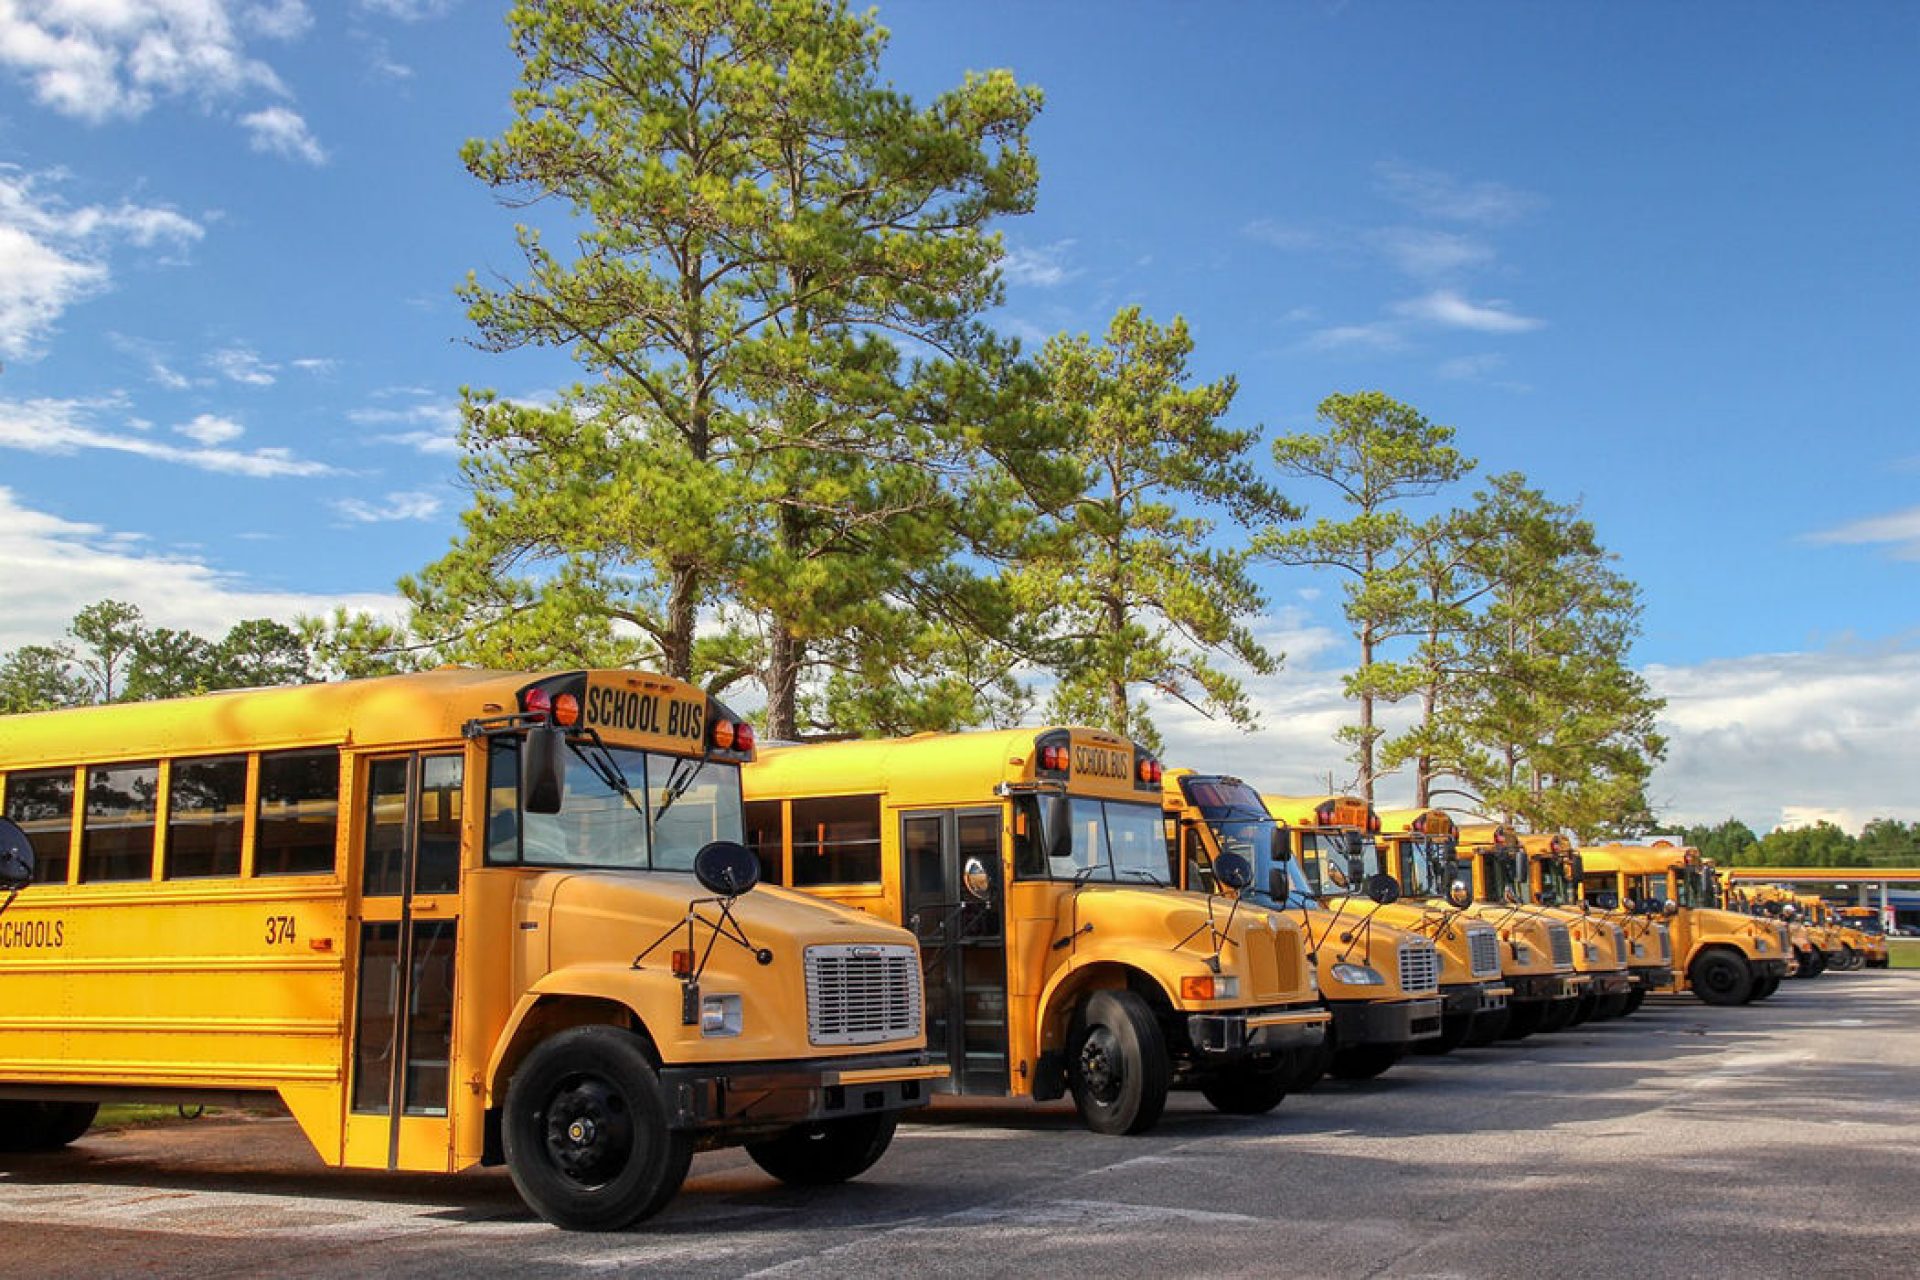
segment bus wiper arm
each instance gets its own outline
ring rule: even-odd
[[[587,739],[598,754],[589,754],[572,738],[567,739],[568,747],[594,774],[610,790],[622,796],[631,808],[644,818],[648,816],[646,807],[635,795],[617,761],[599,737],[597,731],[589,729]]]
[[[662,804],[653,815],[653,820],[657,823],[674,803],[689,790],[705,766],[706,761],[688,757],[677,760],[669,775]]]
[[[1166,883],[1149,871],[1141,868],[1122,868],[1122,873],[1139,877],[1157,887],[1166,887]]]

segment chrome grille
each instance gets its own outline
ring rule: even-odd
[[[1399,976],[1402,989],[1413,992],[1434,990],[1437,986],[1439,967],[1438,953],[1432,943],[1421,939],[1409,939],[1402,942],[1399,949]]]
[[[1618,924],[1611,926],[1615,951],[1615,963],[1620,966],[1625,963],[1628,955],[1626,935],[1624,930]]]
[[[1573,956],[1570,932],[1565,924],[1549,924],[1548,929],[1552,961],[1557,968],[1571,967],[1573,963]]]
[[[817,1045],[873,1043],[915,1037],[922,1032],[922,990],[917,951],[909,946],[849,944],[810,946],[804,951],[810,1043]]]
[[[1664,924],[1656,925],[1660,942],[1661,957],[1664,962],[1672,962],[1672,942],[1670,928]]]
[[[1471,971],[1474,978],[1495,977],[1500,973],[1499,943],[1495,932],[1492,928],[1474,928],[1467,930],[1469,945]]]

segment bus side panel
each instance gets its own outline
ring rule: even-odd
[[[133,883],[23,896],[0,922],[0,1081],[129,1087],[223,1088],[272,1091],[284,1086],[325,1086],[338,1097],[343,1061],[347,937],[342,896],[334,882],[286,879],[235,887]]]
[[[546,971],[549,936],[546,911],[529,903],[523,911],[520,894],[527,882],[523,872],[503,868],[468,872],[463,890],[460,978],[461,986],[456,1003],[450,1106],[453,1114],[452,1167],[457,1170],[479,1162],[483,1153],[487,1070],[525,986]],[[520,928],[523,919],[534,928]]]

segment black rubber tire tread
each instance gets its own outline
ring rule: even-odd
[[[1627,996],[1626,1004],[1623,1016],[1629,1016],[1637,1012],[1644,1004],[1649,989],[1643,986],[1636,986]]]
[[[1326,1076],[1331,1065],[1334,1051],[1329,1030],[1328,1038],[1313,1048],[1298,1051],[1295,1055],[1295,1065],[1288,1084],[1288,1091],[1295,1093],[1308,1092]]]
[[[1335,1078],[1348,1081],[1362,1081],[1376,1078],[1401,1060],[1408,1047],[1403,1043],[1370,1043],[1334,1050],[1328,1073]]]
[[[1491,1046],[1503,1038],[1512,1018],[1512,1006],[1504,1006],[1491,1016],[1476,1015],[1469,1028],[1463,1047],[1478,1048]]]
[[[1412,1047],[1415,1053],[1422,1056],[1441,1056],[1450,1053],[1466,1044],[1472,1026],[1473,1014],[1452,1014],[1443,1016],[1441,1032],[1437,1035],[1415,1042]]]
[[[1265,1062],[1245,1062],[1213,1073],[1200,1083],[1200,1092],[1215,1109],[1225,1114],[1240,1115],[1258,1115],[1270,1112],[1284,1099],[1296,1067],[1291,1055],[1281,1055]]]
[[[1522,1041],[1540,1029],[1547,1010],[1547,1001],[1524,1001],[1509,1005],[1509,1018],[1500,1035],[1501,1040]]]
[[[1575,1001],[1573,1013],[1566,1026],[1579,1026],[1597,1017],[1599,1002],[1599,995],[1590,988]]]
[[[1594,1018],[1597,1021],[1613,1020],[1627,1016],[1632,1010],[1633,1004],[1631,992],[1616,992],[1598,998]]]
[[[746,1144],[747,1154],[766,1172],[785,1184],[796,1186],[825,1186],[849,1181],[870,1169],[888,1149],[897,1128],[898,1115],[890,1112],[866,1114],[799,1125],[774,1138]]]
[[[98,1103],[64,1102],[9,1101],[0,1103],[0,1151],[12,1153],[49,1152],[63,1148],[83,1135],[93,1123],[98,1110]]]
[[[1749,998],[1749,1003],[1763,1001],[1772,995],[1779,987],[1782,978],[1775,976],[1766,976],[1756,980]]]
[[[1572,1025],[1579,1006],[1579,998],[1550,1000],[1543,1011],[1538,1030],[1543,1033],[1556,1033],[1566,1030]]]
[[[1082,1119],[1094,1131],[1111,1135],[1137,1135],[1148,1131],[1160,1120],[1170,1086],[1171,1068],[1163,1034],[1146,1002],[1131,991],[1102,989],[1091,994],[1078,1009],[1068,1039],[1068,1075],[1070,1088]],[[1120,1083],[1118,1095],[1108,1102],[1096,1096],[1086,1078],[1082,1054],[1090,1037],[1103,1034],[1111,1040],[1119,1059]]]
[[[686,1178],[693,1151],[691,1134],[668,1130],[665,1099],[643,1041],[625,1028],[592,1024],[563,1031],[536,1046],[517,1069],[508,1087],[502,1122],[503,1153],[514,1184],[528,1204],[546,1220],[569,1230],[617,1231],[653,1215],[671,1200]],[[602,1185],[586,1185],[556,1165],[547,1134],[547,1108],[563,1087],[585,1081],[606,1089],[630,1118],[631,1144],[620,1170]]]
[[[1730,1006],[1747,1003],[1754,983],[1753,973],[1744,959],[1735,953],[1714,949],[1703,954],[1694,961],[1689,972],[1689,986],[1697,997],[1709,1005]]]

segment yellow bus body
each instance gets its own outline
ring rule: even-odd
[[[1588,1017],[1611,1018],[1629,1013],[1636,987],[1644,993],[1659,986],[1664,975],[1645,973],[1636,976],[1629,964],[1632,953],[1624,925],[1594,910],[1579,897],[1579,862],[1571,841],[1560,833],[1530,833],[1517,835],[1526,861],[1525,900],[1567,924],[1571,932],[1576,969],[1591,979],[1574,1020],[1576,1025]]]
[[[1567,921],[1540,908],[1527,905],[1520,896],[1516,876],[1522,855],[1518,834],[1502,824],[1468,824],[1455,828],[1463,869],[1469,875],[1472,900],[1471,913],[1494,926],[1506,948],[1507,980],[1514,989],[1508,1037],[1521,1037],[1535,1030],[1558,1031],[1572,1024],[1591,985],[1591,977],[1578,971],[1572,929]],[[1505,877],[1511,884],[1496,883],[1496,869]]]
[[[525,674],[449,668],[430,673],[0,718],[0,799],[33,835],[48,882],[28,886],[0,920],[0,1100],[0,1110],[52,1101],[280,1099],[323,1160],[337,1166],[442,1171],[501,1161],[500,1120],[516,1070],[552,1036],[590,1025],[626,1029],[646,1045],[674,1132],[702,1145],[768,1138],[797,1124],[924,1101],[926,1067],[913,939],[896,926],[775,888],[739,896],[731,914],[754,947],[715,944],[696,990],[674,973],[693,899],[712,898],[685,869],[633,867],[622,845],[610,865],[552,865],[594,845],[592,824],[614,821],[581,801],[548,819],[520,813],[517,777],[529,689],[572,691],[576,718],[651,776],[631,782],[657,808],[668,786],[704,781],[646,827],[645,857],[739,834],[738,767],[752,754],[715,744],[728,711],[697,688],[631,670]],[[812,948],[870,947],[908,977],[881,1033],[815,1043],[808,998],[820,995]],[[556,830],[576,843],[535,846],[536,834]],[[708,948],[714,931],[697,921],[691,946]],[[703,1024],[705,999],[722,1012],[717,1032]]]
[[[1166,1085],[1199,1087],[1227,1110],[1259,1110],[1246,1095],[1230,1106],[1240,1072],[1278,1069],[1277,1059],[1319,1041],[1327,1017],[1317,1004],[1300,927],[1283,912],[1235,910],[1227,900],[1169,888],[1159,785],[1139,776],[1150,756],[1125,738],[1094,729],[1054,726],[769,749],[745,773],[750,842],[761,854],[767,877],[913,928],[928,958],[930,1050],[953,1070],[945,1087],[957,1093],[1048,1100],[1071,1090],[1090,1126],[1110,1132],[1140,1132],[1153,1118],[1096,1097],[1092,1066],[1084,1062],[1090,1001],[1100,992],[1128,993],[1149,1009],[1167,1056]],[[1049,856],[1043,846],[1043,801],[1067,807],[1078,864]],[[1124,838],[1128,868],[1086,851]]]

